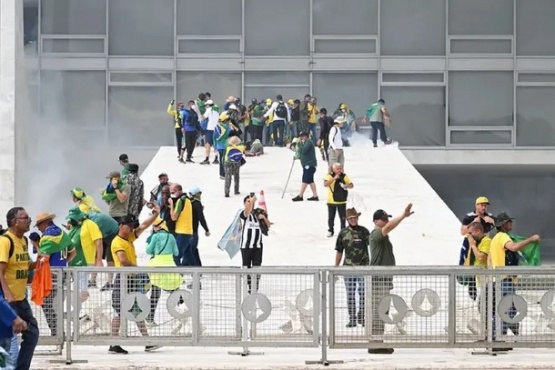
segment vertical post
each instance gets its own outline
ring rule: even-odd
[[[487,307],[486,312],[487,318],[486,316],[487,328],[487,342],[492,344],[493,340],[493,333],[497,330],[494,326],[494,315],[493,300],[494,302],[493,296],[494,292],[493,287],[493,276],[488,274],[487,285]]]
[[[449,285],[448,294],[449,298],[448,303],[449,301],[448,310],[448,343],[452,346],[454,346],[456,339],[456,272],[448,274],[449,281]]]
[[[327,324],[328,326],[327,313],[328,304],[327,301],[327,280],[330,275],[328,275],[327,271],[322,271],[321,279],[322,283],[321,294],[321,340],[322,355],[321,362],[324,365],[328,365],[327,353],[328,341]]]
[[[68,271],[66,272],[62,271],[62,280],[65,276],[66,292],[66,310],[67,314],[66,323],[66,332],[64,336],[66,343],[66,361],[65,359],[66,366],[72,364],[71,348],[72,340],[72,303],[71,305],[73,295],[72,294],[71,283],[72,285],[72,272]],[[74,311],[74,315],[79,315],[78,311]],[[77,275],[76,278],[80,278]],[[60,276],[58,274],[58,279]]]
[[[120,273],[120,311],[123,302],[126,298],[128,290],[128,273],[124,271]],[[120,314],[120,331],[119,335],[123,337],[127,337],[128,329],[128,324],[126,316]]]
[[[198,270],[192,273],[193,279],[193,297],[192,316],[191,321],[192,319],[192,343],[197,344],[199,340],[200,324],[200,276]]]
[[[235,282],[236,294],[235,292],[236,300],[236,334],[238,338],[241,338],[242,334],[242,313],[241,309],[242,303],[242,291],[241,287],[242,281],[241,277],[242,275],[240,273],[236,275]]]

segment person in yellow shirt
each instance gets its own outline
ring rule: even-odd
[[[101,212],[100,208],[96,205],[92,196],[85,194],[84,190],[80,187],[76,187],[71,190],[72,197],[74,202],[76,206],[78,206],[81,211],[85,213],[94,212]]]
[[[317,129],[320,109],[317,105],[317,101],[316,97],[312,97],[307,104],[308,116],[308,129],[310,132],[314,141],[316,141],[318,138],[316,131]]]
[[[181,185],[177,183],[173,183],[170,187],[170,199],[168,200],[172,220],[176,222],[175,231],[175,235],[179,251],[179,255],[175,257],[175,262],[177,266],[195,266],[195,260],[191,243],[193,235],[193,212],[191,200],[183,193],[183,189]],[[224,158],[219,159],[223,162]]]
[[[513,242],[508,233],[513,229],[513,220],[506,212],[502,212],[495,217],[495,224],[497,231],[496,235],[492,239],[490,250],[490,256],[488,266],[493,269],[508,266],[514,266],[518,265],[518,252],[531,243],[540,240],[540,236],[536,234],[526,239],[519,242]],[[498,276],[502,279],[500,283],[496,282],[496,286],[500,285],[501,292],[501,296],[511,295],[516,293],[516,276]],[[519,324],[510,324],[502,322],[502,331],[503,335],[507,335],[507,329],[510,328],[514,335],[519,335]],[[513,317],[517,315],[516,308],[512,305],[508,310],[509,317]]]
[[[167,114],[172,116],[174,124],[175,133],[177,150],[178,154],[178,159],[181,154],[181,149],[183,138],[183,128],[179,113],[183,106],[184,106],[183,102],[177,102],[177,109],[174,108],[175,100],[172,100],[167,108]]]
[[[16,367],[18,369],[29,369],[39,337],[39,329],[26,295],[27,281],[30,270],[34,269],[34,265],[31,261],[28,250],[28,242],[24,234],[30,230],[31,219],[25,209],[21,207],[13,207],[7,213],[6,218],[8,230],[4,234],[0,236],[0,287],[6,301],[10,304],[16,315],[27,323],[27,330],[22,333],[22,341]]]
[[[328,190],[327,202],[328,208],[328,237],[333,237],[334,233],[334,224],[335,214],[338,213],[340,220],[340,226],[341,230],[345,228],[346,222],[346,208],[348,193],[348,189],[353,189],[353,184],[351,180],[343,171],[343,165],[339,163],[332,164],[332,172],[326,175],[324,179],[324,185]]]
[[[137,266],[137,260],[136,251],[133,243],[147,228],[151,226],[158,217],[160,209],[157,203],[150,202],[146,205],[153,210],[150,217],[140,224],[135,216],[129,215],[122,217],[119,221],[119,227],[118,234],[113,240],[111,244],[111,251],[113,258],[116,267],[121,268]],[[112,290],[112,306],[116,314],[112,321],[112,337],[118,337],[120,329],[121,291],[121,274],[117,273],[115,280],[114,287]],[[145,274],[127,274],[127,293],[140,292],[144,287],[145,283],[142,278],[149,276]],[[118,345],[110,345],[108,352],[115,354],[127,354],[128,352]],[[139,330],[144,337],[148,336],[148,332],[144,321],[136,323]],[[162,346],[146,346],[145,351],[152,351]]]

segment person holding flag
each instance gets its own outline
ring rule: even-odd
[[[387,145],[392,143],[392,140],[388,139],[385,129],[386,124],[389,126],[391,120],[391,116],[386,108],[384,99],[379,99],[376,103],[372,104],[369,109],[367,109],[366,115],[362,122],[369,122],[372,129],[371,134],[371,138],[374,147],[377,147],[377,143],[378,133],[379,132],[381,140]]]

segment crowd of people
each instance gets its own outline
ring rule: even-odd
[[[125,153],[118,157],[121,168],[108,173],[106,186],[100,194],[107,207],[107,213],[98,207],[92,196],[79,187],[72,188],[69,194],[74,204],[60,224],[55,223],[56,215],[44,211],[35,217],[36,232],[29,233],[33,221],[23,207],[14,207],[6,213],[6,228],[0,237],[0,282],[3,294],[0,298],[0,352],[18,351],[18,354],[3,356],[16,363],[16,369],[29,369],[39,334],[39,329],[28,299],[42,307],[51,335],[56,336],[58,314],[53,306],[58,282],[45,266],[65,267],[110,266],[118,268],[138,266],[134,242],[146,230],[152,227],[152,233],[147,240],[146,252],[151,256],[148,267],[202,266],[198,246],[201,226],[205,236],[211,236],[202,203],[202,189],[195,187],[185,190],[181,184],[171,181],[166,173],[159,173],[157,185],[147,194],[139,174],[139,166],[131,162]],[[166,110],[173,118],[178,158],[181,163],[194,163],[194,148],[204,146],[202,165],[217,163],[220,178],[224,180],[224,197],[230,196],[232,178],[234,182],[233,195],[240,194],[240,172],[246,157],[263,155],[265,146],[272,145],[293,150],[303,169],[300,191],[291,201],[303,202],[306,189],[310,187],[312,194],[307,201],[319,201],[315,179],[318,147],[327,167],[327,174],[323,182],[327,192],[328,238],[337,235],[335,246],[335,265],[356,266],[362,265],[395,266],[395,257],[389,235],[402,221],[413,214],[411,203],[397,218],[380,209],[373,212],[373,231],[357,223],[361,212],[347,206],[348,194],[355,184],[344,171],[345,157],[343,150],[357,126],[354,113],[342,102],[331,117],[325,108],[318,108],[316,98],[307,95],[303,100],[284,101],[282,96],[260,102],[255,98],[247,108],[236,97],[229,97],[221,110],[208,93],[203,93],[186,104],[171,102]],[[490,268],[518,264],[518,252],[540,238],[536,235],[516,242],[511,235],[513,219],[504,212],[494,217],[487,212],[488,199],[480,196],[476,201],[476,208],[463,219],[461,231],[468,243],[461,255],[464,263]],[[236,216],[241,223],[239,244],[243,267],[262,266],[264,239],[272,225],[266,210],[258,205],[256,194],[251,193],[243,198],[243,210]],[[162,291],[173,292],[187,285],[182,274],[164,274],[164,280],[156,274],[137,274],[127,283],[128,291],[145,292],[149,285],[151,308],[146,320],[136,323],[142,336],[148,336],[148,330],[156,325],[155,314]],[[365,325],[365,283],[362,277],[345,277],[349,320],[347,328]],[[379,136],[386,144],[391,143],[384,130],[391,117],[381,100],[370,105],[363,120],[372,125],[372,139],[375,147]],[[384,323],[377,314],[377,306],[393,287],[391,277],[372,277],[372,335],[384,334]],[[121,274],[108,274],[99,291],[110,291],[113,310],[112,335],[117,338],[120,328]],[[82,301],[87,301],[91,289],[99,288],[97,275],[82,273],[78,282]],[[502,295],[511,294],[515,289],[514,281],[507,277],[502,284]],[[258,291],[260,275],[252,279],[249,275],[248,293]],[[466,283],[474,299],[481,286],[476,278],[474,283]],[[109,353],[128,354],[119,344],[114,343],[108,348]],[[149,217],[140,222],[139,217],[144,207],[150,208]],[[393,353],[391,348],[370,349],[369,353]],[[504,334],[508,328],[518,335],[518,328],[504,323]],[[29,242],[34,253],[39,253],[36,261],[31,260]],[[151,344],[144,349],[151,352],[161,347]],[[19,332],[23,338],[20,346],[14,337]],[[498,231],[491,240],[486,234],[493,230]],[[34,289],[29,297],[28,285],[32,280]],[[339,219],[339,229],[335,227],[336,214]]]

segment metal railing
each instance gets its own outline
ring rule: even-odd
[[[343,348],[459,348],[482,349],[482,353],[494,353],[498,348],[515,347],[555,347],[555,268],[509,268],[491,270],[455,267],[373,267],[335,268],[317,267],[295,268],[265,267],[249,269],[231,268],[93,268],[54,269],[56,297],[49,301],[53,310],[34,308],[41,332],[40,345],[55,345],[66,350],[66,363],[72,363],[71,345],[141,345],[238,347],[243,349],[229,354],[252,355],[251,347],[321,347],[321,359],[307,363],[329,363],[327,350]],[[114,288],[104,291],[86,286],[94,273],[98,287],[111,280]],[[112,332],[112,321],[120,317],[120,329]]]

